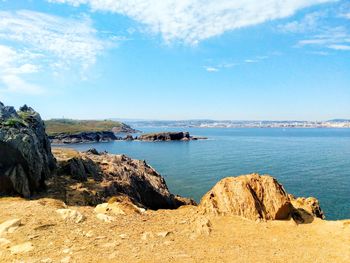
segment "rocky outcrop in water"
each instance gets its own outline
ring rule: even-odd
[[[39,114],[29,107],[25,106],[21,107],[18,112],[12,107],[5,106],[0,101],[0,194],[20,194],[26,197],[30,196],[35,192],[43,189],[45,180],[50,177],[55,168],[55,163],[54,158],[51,152],[51,148],[49,140],[45,132],[45,126]]]
[[[59,177],[53,178],[49,184],[54,192],[61,194],[60,198],[68,204],[83,205],[94,205],[108,201],[109,198],[119,196],[125,196],[129,198],[138,206],[152,209],[173,209],[186,204],[196,204],[192,200],[176,196],[170,193],[163,177],[144,161],[134,160],[124,155],[115,155],[104,153],[99,153],[94,150],[80,153],[69,149],[62,149],[54,148],[53,152],[58,162]]]
[[[202,199],[199,206],[199,210],[204,214],[225,215],[235,215],[244,217],[253,220],[281,220],[288,219],[292,217],[298,222],[303,223],[309,222],[314,217],[324,218],[323,213],[316,198],[300,199],[296,199],[285,191],[282,185],[278,183],[276,179],[267,175],[261,176],[257,174],[251,174],[249,175],[234,177],[230,177],[223,179],[216,184]]]
[[[154,133],[144,134],[138,137],[137,139],[143,141],[185,141],[203,139],[208,139],[204,137],[196,137],[190,136],[189,132],[161,132],[159,133]]]
[[[53,144],[63,144],[84,143],[105,142],[107,142],[116,140],[120,140],[121,138],[116,136],[114,132],[110,131],[103,131],[99,132],[85,132],[74,134],[65,134],[65,133],[52,136],[49,136],[49,138]]]

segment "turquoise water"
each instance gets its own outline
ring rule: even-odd
[[[315,196],[320,200],[322,209],[325,211],[327,219],[339,219],[350,218],[350,129],[206,129],[186,128],[192,135],[207,136],[209,140],[185,142],[135,142],[122,141],[103,143],[72,145],[68,146],[82,151],[93,147],[100,151],[106,151],[117,154],[126,154],[133,158],[144,159],[165,177],[170,190],[174,193],[193,198],[198,201],[219,179],[226,177],[257,172],[261,174],[269,174],[277,178],[284,186],[288,192],[298,196]],[[149,132],[175,129],[145,128],[143,132]]]

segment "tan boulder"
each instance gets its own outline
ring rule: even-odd
[[[229,177],[220,181],[203,197],[199,206],[199,210],[205,214],[228,215],[235,215],[244,217],[252,220],[263,219],[267,220],[282,219],[288,219],[293,208],[289,199],[288,195],[282,186],[272,177],[267,175],[263,176],[256,174],[251,174],[249,175],[234,177]]]

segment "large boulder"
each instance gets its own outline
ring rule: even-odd
[[[144,161],[132,159],[124,155],[117,155],[102,153],[92,150],[85,152],[79,152],[69,149],[54,148],[53,153],[57,159],[59,175],[57,178],[53,178],[56,182],[48,183],[54,187],[60,185],[65,188],[62,190],[58,189],[56,192],[66,194],[60,198],[68,204],[75,205],[96,205],[100,203],[107,202],[111,197],[126,196],[130,198],[137,206],[153,209],[171,209],[188,204],[196,204],[191,199],[183,198],[170,193],[163,177],[155,170]]]
[[[237,177],[231,177],[225,178],[218,182],[202,199],[199,206],[199,211],[205,214],[224,215],[235,215],[244,217],[253,220],[281,220],[288,219],[292,217],[298,222],[302,223],[309,222],[315,217],[324,218],[323,213],[316,198],[300,199],[296,199],[287,193],[281,184],[274,178],[267,175],[261,176],[258,174],[251,174]]]
[[[29,197],[35,192],[44,189],[44,182],[51,174],[55,168],[55,161],[51,151],[51,146],[45,131],[45,126],[39,114],[29,107],[25,106],[21,107],[18,112],[12,107],[6,107],[0,102],[0,195],[16,194],[20,194],[25,197]]]

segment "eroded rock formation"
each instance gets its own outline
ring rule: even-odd
[[[185,204],[196,204],[192,200],[175,196],[170,193],[163,177],[144,161],[134,160],[124,155],[115,155],[104,153],[99,153],[94,150],[81,153],[68,149],[59,149],[55,148],[53,151],[58,162],[58,169],[60,176],[52,179],[51,185],[56,187],[60,185],[65,189],[56,189],[58,192],[63,194],[62,199],[68,204],[93,205],[108,201],[108,199],[114,196],[128,196],[137,206],[153,209],[173,209]]]
[[[44,188],[44,182],[51,174],[55,168],[55,162],[51,150],[50,143],[45,132],[45,127],[40,115],[31,108],[26,106],[21,107],[18,112],[12,107],[5,107],[0,101],[0,194],[19,194],[28,197],[35,192]]]
[[[199,210],[204,214],[225,215],[235,215],[244,217],[253,220],[281,220],[293,217],[296,221],[301,223],[308,222],[315,217],[324,218],[323,213],[316,198],[296,199],[288,194],[284,189],[282,185],[278,183],[276,179],[267,175],[261,176],[257,174],[252,174],[237,177],[230,177],[223,179],[216,184],[202,199],[199,206]]]

